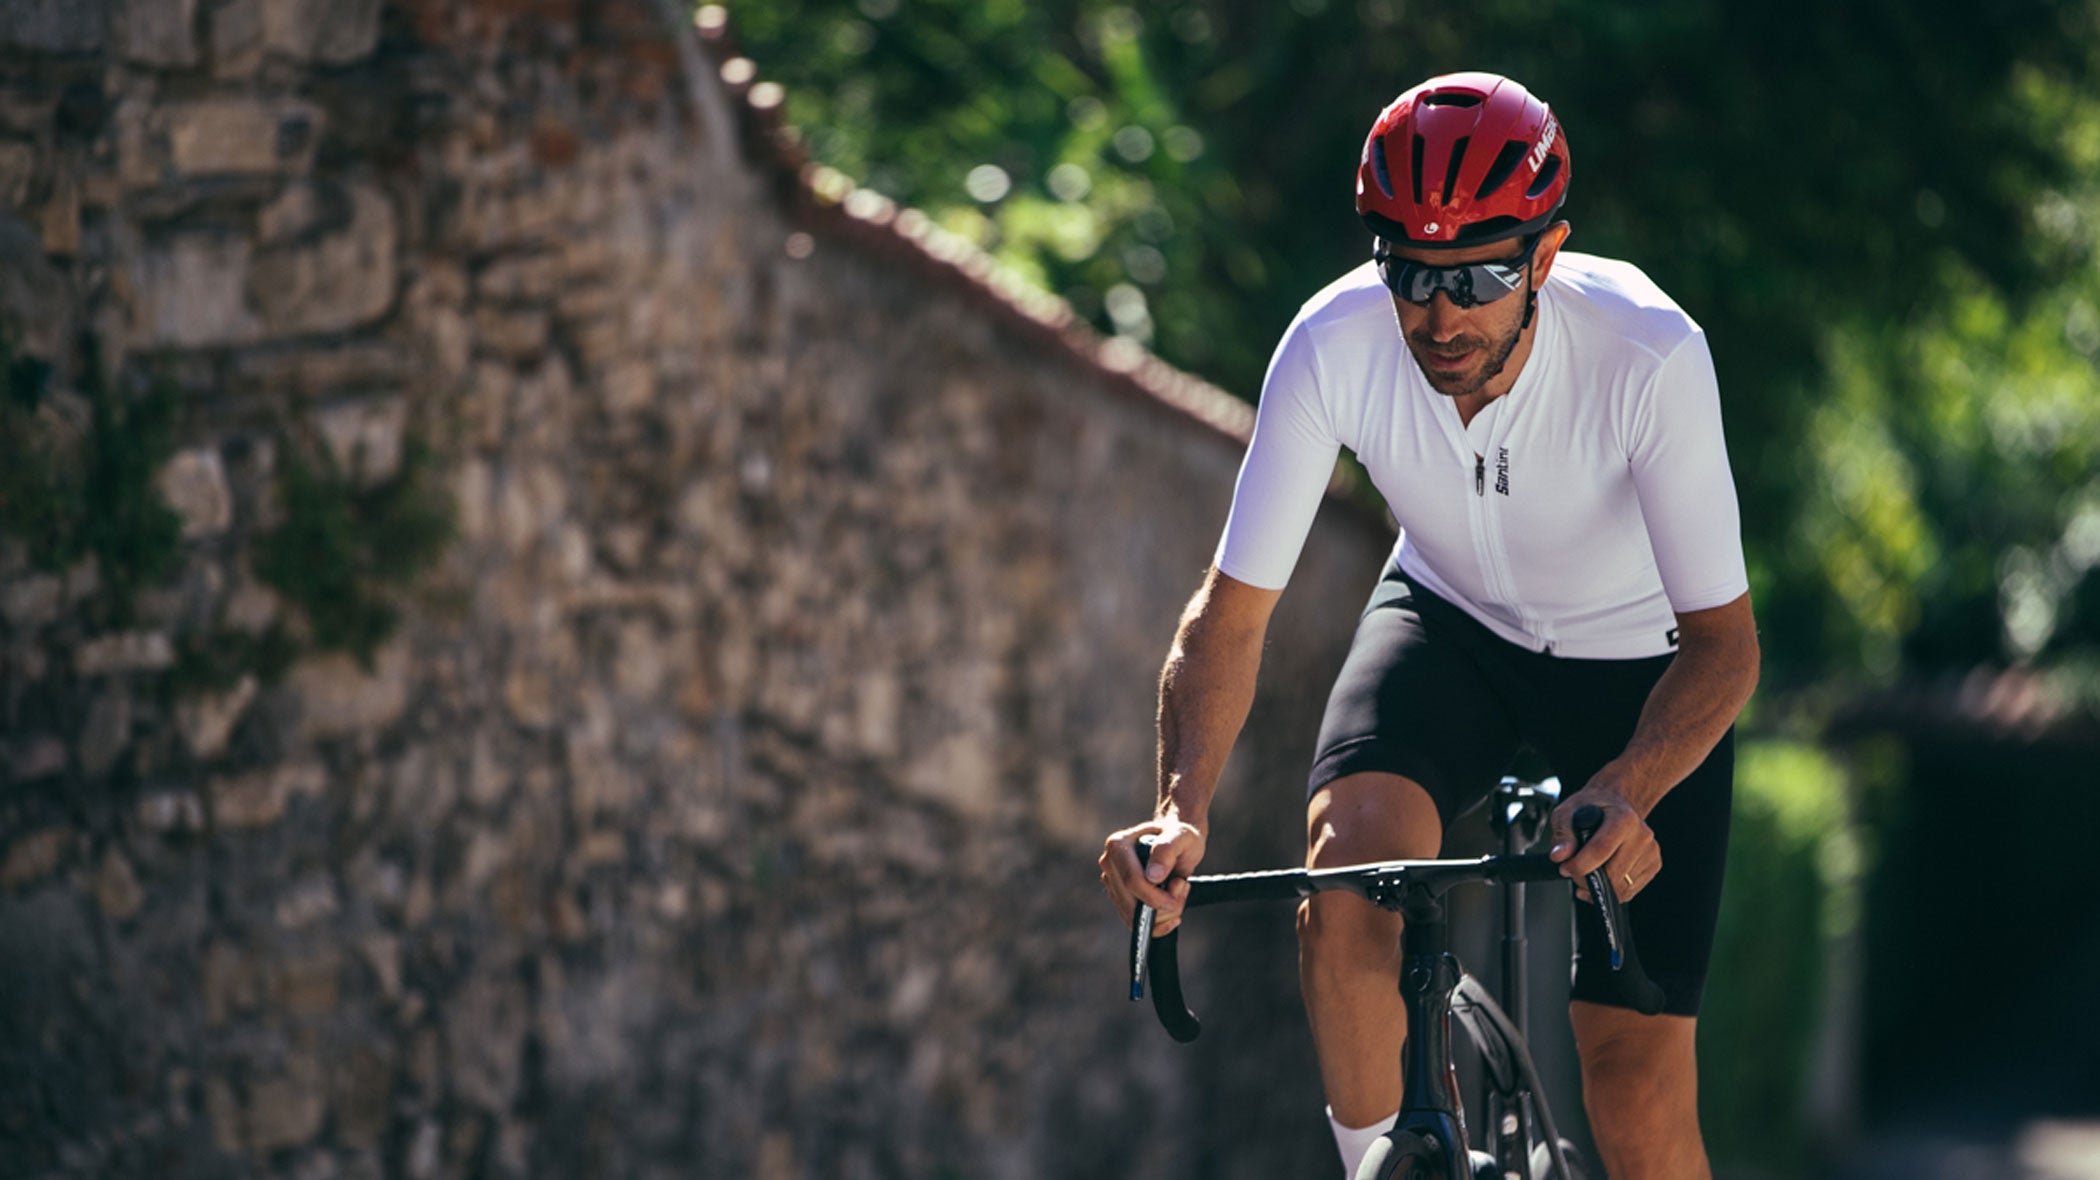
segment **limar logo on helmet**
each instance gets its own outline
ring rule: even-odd
[[[1549,112],[1538,143],[1534,146],[1529,159],[1531,173],[1537,173],[1543,165],[1557,135],[1557,121]]]
[[[1427,234],[1433,234],[1439,231],[1439,223],[1435,222],[1430,222],[1423,225],[1422,233]]]

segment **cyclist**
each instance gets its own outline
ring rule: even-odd
[[[1732,724],[1756,684],[1759,657],[1712,362],[1700,327],[1633,265],[1561,250],[1570,228],[1559,216],[1572,172],[1568,141],[1548,107],[1509,78],[1473,72],[1435,78],[1400,95],[1373,123],[1356,176],[1356,210],[1375,236],[1373,257],[1307,301],[1275,350],[1216,560],[1183,614],[1161,677],[1156,817],[1108,837],[1101,879],[1127,921],[1136,899],[1158,907],[1161,934],[1175,927],[1187,877],[1203,857],[1213,790],[1250,706],[1267,621],[1295,563],[1342,446],[1356,453],[1398,520],[1402,535],[1365,609],[1327,707],[1307,788],[1308,865],[1437,856],[1445,824],[1488,791],[1521,743],[1535,748],[1573,790],[1554,812],[1552,854],[1574,879],[1602,865],[1624,898],[1646,966],[1668,996],[1664,1014],[1644,1017],[1617,1003],[1594,907],[1581,906],[1572,1011],[1589,1118],[1607,1172],[1620,1180],[1709,1176],[1697,1119],[1694,1029],[1716,917],[1732,790]],[[1332,1124],[1347,1176],[1400,1107],[1399,1049],[1405,1022],[1396,986],[1398,918],[1347,894],[1323,894],[1300,907],[1301,980]],[[1567,818],[1584,803],[1603,809],[1605,825],[1576,856]],[[1139,836],[1155,837],[1148,878],[1133,852]]]

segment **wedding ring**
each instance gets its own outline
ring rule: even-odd
[[[1630,872],[1622,872],[1622,878],[1626,886],[1630,889],[1634,886],[1634,879]]]

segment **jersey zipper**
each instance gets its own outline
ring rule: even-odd
[[[1497,597],[1516,618],[1521,628],[1532,636],[1549,655],[1553,637],[1540,619],[1524,608],[1516,591],[1514,573],[1509,564],[1499,507],[1486,497],[1486,454],[1475,453],[1476,499],[1480,508],[1476,541],[1490,587]],[[1486,448],[1488,454],[1497,453],[1510,432],[1515,414],[1512,407],[1503,407],[1491,428]]]

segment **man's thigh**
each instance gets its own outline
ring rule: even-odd
[[[1441,828],[1487,792],[1515,754],[1519,741],[1517,721],[1484,675],[1465,631],[1470,622],[1431,596],[1419,594],[1398,573],[1389,571],[1376,589],[1362,617],[1324,713],[1315,760],[1308,782],[1309,802],[1340,781],[1368,775],[1367,784],[1404,780],[1432,800]],[[1380,787],[1370,784],[1351,792],[1351,807],[1380,798]]]

